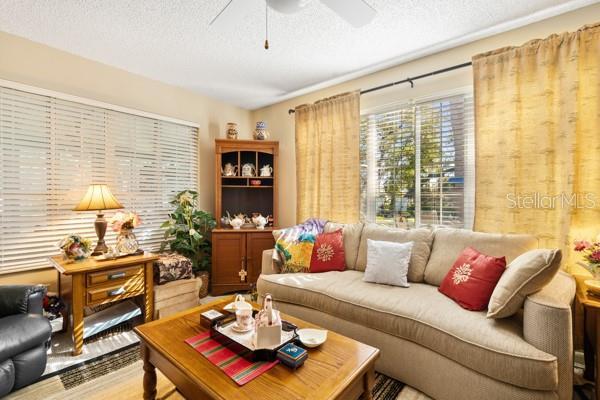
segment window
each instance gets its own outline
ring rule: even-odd
[[[376,112],[366,114],[361,117],[360,148],[361,172],[361,217],[365,221],[401,227],[428,226],[440,225],[465,228],[471,228],[473,221],[474,185],[473,101],[471,93],[463,93],[432,100],[413,102]]]
[[[159,226],[172,208],[168,203],[178,191],[197,188],[198,178],[198,128],[162,119],[138,115],[94,105],[67,100],[50,95],[40,94],[0,86],[0,273],[48,266],[47,257],[58,253],[57,242],[67,233],[77,233],[96,240],[93,224],[95,212],[72,212],[90,183],[107,183],[119,201],[126,207],[139,213],[143,223],[135,232],[142,248],[149,250],[157,249],[162,239],[162,232]],[[106,238],[113,245],[115,236],[109,226]],[[113,213],[107,212],[107,219]]]

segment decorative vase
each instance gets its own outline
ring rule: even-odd
[[[199,297],[202,298],[206,297],[208,294],[209,282],[209,278],[210,276],[208,271],[200,271],[196,273],[196,277],[197,277],[201,279],[201,286],[199,290]]]
[[[117,237],[116,247],[119,252],[123,254],[133,254],[139,249],[139,245],[137,241],[136,237],[132,230],[128,229],[122,229]]]
[[[226,124],[227,131],[226,129],[226,131],[227,139],[234,140],[238,139],[238,136],[237,123],[233,123],[231,122]]]
[[[256,128],[254,132],[254,139],[259,140],[266,140],[269,136],[269,134],[266,128],[267,128],[266,122],[262,121],[260,121],[256,123]]]

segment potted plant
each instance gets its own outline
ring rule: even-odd
[[[575,241],[574,246],[574,251],[582,253],[584,261],[579,264],[583,266],[593,275],[595,280],[600,280],[600,234],[595,241],[581,240]]]
[[[160,226],[166,230],[161,248],[161,252],[168,246],[170,250],[178,253],[190,259],[195,274],[202,279],[201,297],[207,296],[210,265],[211,261],[211,244],[209,238],[210,231],[216,226],[216,222],[211,213],[198,209],[197,204],[197,192],[190,190],[186,190],[177,194],[170,204],[175,205],[175,210],[169,214],[169,219]]]

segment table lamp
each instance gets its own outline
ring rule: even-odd
[[[113,195],[107,185],[103,184],[91,184],[88,188],[84,196],[78,205],[72,210],[77,211],[97,211],[97,217],[94,224],[96,233],[98,238],[97,244],[93,251],[92,255],[100,255],[106,253],[108,249],[105,243],[104,238],[107,227],[107,222],[104,218],[103,210],[114,209],[121,209],[123,207]]]

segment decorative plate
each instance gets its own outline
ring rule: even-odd
[[[233,322],[235,323],[231,324],[231,328],[234,332],[241,333],[245,333],[250,331],[254,329],[254,323],[250,326],[247,328],[242,328],[238,326],[237,322]]]

